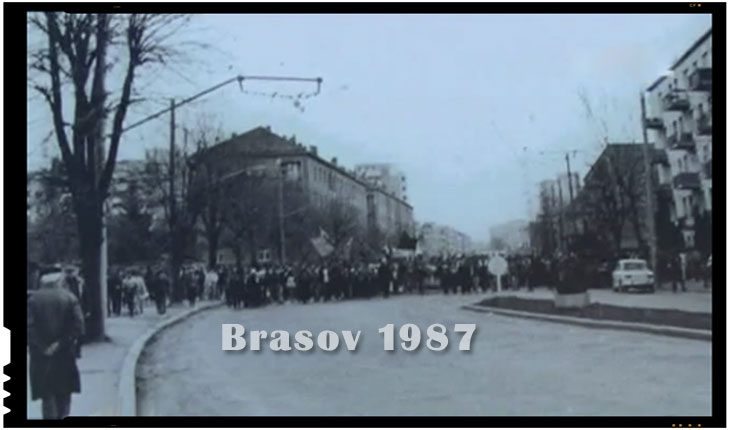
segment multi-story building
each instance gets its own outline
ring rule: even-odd
[[[616,254],[639,252],[648,253],[648,230],[646,208],[646,175],[643,144],[635,143],[610,143],[605,147],[584,178],[584,185],[572,203],[565,208],[563,222],[563,237],[566,245],[573,245],[582,236],[591,238],[590,243],[585,244],[590,252],[612,252]]]
[[[668,74],[657,79],[647,90],[647,118],[646,125],[655,146],[661,153],[654,160],[655,179],[658,184],[658,197],[670,200],[670,216],[672,221],[681,228],[685,245],[690,248],[694,247],[695,227],[695,213],[712,212],[712,29],[709,29],[671,65]]]
[[[458,254],[466,254],[472,252],[472,244],[469,236],[451,227],[432,223],[425,223],[420,227],[419,238],[419,247],[422,253],[427,257],[446,256],[450,256]]]
[[[387,193],[403,201],[407,201],[407,187],[405,174],[400,170],[396,168],[393,164],[385,163],[373,163],[369,164],[360,164],[355,166],[355,171],[358,177],[372,185],[383,190]]]
[[[295,211],[300,208],[286,207],[291,197],[298,196],[297,204],[324,210],[334,203],[345,205],[355,214],[358,226],[374,228],[387,235],[396,235],[403,231],[413,233],[413,209],[407,202],[365,181],[353,171],[338,164],[337,157],[327,161],[319,155],[317,146],[306,147],[297,141],[295,137],[286,138],[273,133],[269,127],[259,127],[242,134],[236,135],[207,149],[204,155],[215,164],[216,171],[222,181],[232,180],[242,175],[254,174],[283,181],[285,212]]]
[[[524,220],[514,220],[493,226],[489,229],[490,235],[490,240],[499,240],[504,243],[508,251],[513,251],[524,250],[528,248],[530,240],[528,229],[528,222]]]

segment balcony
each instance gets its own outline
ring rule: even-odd
[[[689,89],[693,91],[712,91],[712,68],[697,68],[689,77]]]
[[[654,129],[659,130],[664,129],[664,124],[662,119],[660,118],[646,118],[646,120],[645,125],[647,129]]]
[[[669,166],[668,156],[667,155],[666,151],[660,149],[656,149],[653,152],[652,164],[658,164],[662,165]]]
[[[667,136],[667,143],[669,148],[675,150],[679,150],[681,149],[691,151],[695,151],[695,144],[691,133],[683,133],[677,133]]]
[[[699,175],[699,173],[683,172],[678,174],[674,177],[673,184],[675,189],[695,190],[699,190],[701,186]]]
[[[703,114],[697,120],[697,133],[704,136],[708,135],[712,135],[712,119],[709,115]]]
[[[690,105],[689,98],[687,92],[683,90],[674,90],[663,97],[663,105],[665,110],[670,111],[684,111],[689,109]]]

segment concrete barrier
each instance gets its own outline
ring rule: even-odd
[[[160,332],[165,329],[184,320],[190,316],[202,311],[222,306],[225,303],[219,302],[207,303],[183,312],[171,318],[162,321],[139,338],[134,343],[127,353],[124,360],[120,374],[118,386],[117,405],[116,410],[119,416],[136,416],[137,412],[136,373],[136,368],[137,362],[141,353],[150,340]]]
[[[593,328],[635,331],[669,336],[712,341],[712,330],[707,330],[693,329],[669,326],[608,320],[600,320],[565,316],[531,312],[512,310],[493,307],[474,305],[465,305],[461,307],[467,310],[516,317],[541,320],[566,324],[576,325]]]

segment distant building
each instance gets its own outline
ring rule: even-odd
[[[472,252],[472,244],[471,239],[468,235],[448,226],[431,223],[424,223],[421,227],[419,233],[419,248],[426,257],[447,256],[459,254],[467,254]]]
[[[358,225],[364,228],[376,228],[384,234],[394,236],[404,231],[413,234],[414,223],[412,206],[399,197],[369,183],[353,171],[339,164],[336,157],[328,160],[320,156],[316,146],[307,147],[296,141],[295,137],[286,138],[273,133],[269,127],[259,127],[242,134],[236,135],[207,149],[203,155],[213,162],[223,181],[234,180],[241,175],[258,175],[272,179],[283,178],[285,190],[285,208],[290,198],[296,197],[302,199],[299,203],[313,208],[324,209],[335,202],[350,208],[356,215]]]
[[[392,164],[386,163],[373,163],[369,164],[360,164],[355,166],[355,174],[374,187],[379,188],[401,200],[407,201],[407,187],[405,174]]]
[[[530,240],[528,229],[528,222],[524,220],[515,220],[490,227],[490,240],[500,239],[506,246],[507,250],[512,251],[525,250],[529,248]]]

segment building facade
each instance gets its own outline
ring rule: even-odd
[[[425,223],[420,227],[419,236],[419,250],[427,257],[451,256],[459,254],[468,254],[472,252],[472,246],[471,239],[468,235],[448,226],[431,223]]]
[[[655,147],[661,153],[654,160],[654,175],[658,186],[659,198],[667,198],[670,202],[670,219],[681,229],[685,247],[694,248],[696,214],[712,213],[712,28],[704,34],[670,67],[668,75],[661,77],[647,89],[647,117],[646,126]]]
[[[334,205],[346,208],[347,212],[354,215],[357,225],[365,231],[369,228],[375,228],[387,235],[396,235],[404,231],[411,233],[413,229],[413,209],[407,202],[364,180],[352,170],[340,165],[336,158],[327,160],[320,156],[316,146],[306,146],[296,141],[295,137],[285,138],[274,133],[267,127],[259,127],[243,134],[234,136],[207,149],[204,155],[215,164],[217,173],[223,182],[232,181],[243,175],[257,175],[282,184],[283,206],[282,213],[287,214],[306,208],[313,208],[324,212]],[[277,198],[273,195],[266,198]]]
[[[394,165],[387,163],[373,163],[369,164],[360,164],[355,166],[356,175],[371,185],[382,190],[396,198],[407,202],[407,186],[405,174]]]
[[[490,235],[490,240],[499,240],[504,243],[508,251],[516,251],[528,249],[530,245],[530,240],[528,228],[528,222],[524,220],[515,220],[493,226],[489,229]]]

